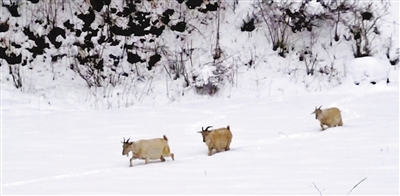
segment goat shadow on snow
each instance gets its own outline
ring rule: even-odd
[[[223,150],[219,152],[216,152],[215,148],[212,152],[214,153],[210,156],[208,154],[208,150],[204,151],[204,155],[208,157],[210,157],[223,153],[221,154],[228,153],[230,151],[237,151],[239,149],[243,148],[243,146],[238,146],[240,147],[230,147],[230,150]]]
[[[143,162],[141,162],[137,161],[136,164],[134,160],[133,159],[132,164],[133,166],[131,167],[141,166],[150,165],[164,163],[164,164],[169,162],[173,162],[173,160],[167,160],[167,158],[169,158],[170,157],[166,157],[166,160],[163,162],[160,160],[149,160],[148,164],[145,163],[143,159]],[[130,167],[129,165],[129,161],[127,165],[129,167]]]

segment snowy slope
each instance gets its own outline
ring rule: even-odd
[[[380,56],[354,59],[348,45],[341,43],[335,44],[329,49],[315,48],[321,55],[321,67],[332,64],[337,72],[328,76],[321,74],[314,76],[306,75],[304,65],[298,61],[298,53],[292,52],[285,58],[278,57],[269,45],[264,31],[258,29],[251,33],[238,31],[245,17],[251,14],[250,1],[240,1],[235,13],[227,12],[222,17],[221,46],[227,58],[224,65],[231,66],[231,75],[221,92],[213,96],[203,96],[196,94],[193,88],[184,89],[182,80],[172,80],[165,75],[153,73],[151,80],[113,88],[109,85],[102,88],[87,88],[85,82],[69,68],[69,61],[64,59],[55,63],[39,63],[41,58],[34,59],[37,63],[33,69],[28,66],[21,68],[24,85],[22,90],[15,89],[7,66],[1,66],[1,172],[2,194],[64,194],[281,194],[346,195],[358,183],[351,195],[367,195],[399,194],[399,64],[390,67],[382,49]],[[175,162],[166,157],[166,162],[154,161],[147,165],[141,160],[134,160],[134,167],[129,167],[129,158],[122,156],[121,142],[123,137],[135,140],[161,137],[165,134],[168,138],[171,150],[175,155]],[[233,139],[230,151],[207,157],[207,148],[197,130],[210,125],[218,127],[230,125],[233,133]],[[205,78],[212,76],[213,67],[209,66],[211,43],[215,42],[213,22],[209,27],[200,26],[205,36],[189,38],[195,42],[193,47],[202,49],[194,57],[193,73],[198,72]],[[320,105],[324,108],[335,106],[341,108],[344,126],[320,131],[319,123],[311,112]],[[180,43],[171,38],[177,35],[172,33],[164,37],[165,44],[176,50]],[[387,25],[385,33],[398,33],[398,26]],[[293,40],[296,44],[307,43],[307,38],[300,37]],[[328,30],[319,32],[328,39],[333,39]],[[398,2],[393,2],[394,15],[398,17]],[[247,65],[250,59],[255,61],[252,66]],[[390,78],[390,83],[386,83],[386,77]]]
[[[359,181],[368,178],[354,189],[350,194],[399,194],[399,94],[398,87],[384,84],[378,84],[374,86],[349,86],[345,88],[338,88],[331,92],[254,98],[220,99],[200,99],[163,106],[138,106],[125,109],[74,111],[41,112],[3,115],[2,127],[2,194],[201,194],[319,194],[317,187],[323,195],[334,194],[346,195]],[[121,154],[122,150],[121,143],[123,137],[133,140],[160,137],[164,134],[168,136],[171,152],[175,153],[175,162],[168,158],[166,162],[154,161],[147,165],[141,160],[134,160],[134,167],[129,167],[129,159]],[[230,125],[234,136],[230,151],[208,156],[206,147],[197,131],[208,125],[219,127]],[[319,105],[324,107],[338,106],[342,111],[344,126],[321,132],[318,123],[310,113]]]

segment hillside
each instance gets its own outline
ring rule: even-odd
[[[0,8],[0,46],[1,82],[3,90],[19,91],[35,96],[41,107],[61,107],[67,103],[74,109],[84,108],[101,109],[120,108],[143,104],[160,105],[204,96],[219,97],[240,97],[243,92],[251,97],[326,91],[341,86],[349,77],[354,58],[375,57],[375,68],[358,68],[358,74],[370,70],[387,73],[376,78],[369,72],[367,82],[387,81],[398,84],[398,23],[398,2],[354,1],[314,1],[262,3],[255,1],[127,1],[118,0],[112,1],[18,1],[5,0]],[[66,97],[68,102],[60,104],[56,101]],[[337,12],[341,12],[341,17],[337,18]]]

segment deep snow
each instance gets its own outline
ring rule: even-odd
[[[180,83],[162,77],[154,78],[153,83],[137,84],[129,93],[123,88],[86,89],[84,82],[66,66],[60,66],[68,63],[63,60],[54,64],[43,64],[32,70],[22,69],[24,80],[23,93],[12,86],[7,66],[1,66],[1,170],[2,194],[132,194],[300,194],[345,195],[360,182],[350,195],[367,195],[399,194],[399,95],[398,64],[387,70],[376,67],[389,65],[388,59],[378,57],[353,60],[350,50],[341,44],[334,45],[329,51],[315,49],[322,53],[329,53],[322,63],[332,63],[337,70],[337,74],[331,78],[304,75],[304,65],[298,63],[296,54],[291,54],[285,59],[276,56],[267,44],[257,40],[266,40],[264,32],[258,31],[248,34],[236,31],[249,10],[241,3],[237,10],[238,16],[226,15],[224,19],[234,25],[226,25],[221,33],[226,35],[221,41],[227,54],[237,54],[231,63],[236,66],[232,84],[228,84],[214,97],[196,95],[192,89],[182,90]],[[147,165],[141,160],[134,160],[134,167],[129,167],[129,159],[121,154],[123,137],[135,140],[161,137],[165,134],[168,138],[171,150],[176,156],[175,162],[166,157],[166,162],[154,161]],[[197,130],[210,125],[217,127],[230,125],[233,133],[233,139],[230,151],[207,156],[207,148]],[[321,104],[323,108],[335,106],[341,108],[344,126],[321,131],[318,122],[310,113]],[[257,62],[252,68],[241,65],[251,57]],[[210,72],[209,67],[204,66],[199,70],[206,77]],[[200,40],[197,44],[209,46],[208,40]],[[196,62],[202,64],[208,60],[199,56]],[[397,33],[398,26],[392,29],[382,33]],[[386,84],[386,77],[390,77],[390,83]],[[330,59],[334,54],[341,58]],[[103,94],[113,95],[102,99]],[[298,38],[297,43],[305,40]],[[398,17],[398,11],[393,13]]]
[[[2,115],[2,194],[204,194],[320,194],[314,185],[325,195],[332,194],[346,195],[361,179],[367,178],[354,189],[350,194],[399,194],[399,95],[398,86],[380,83],[374,86],[365,85],[341,87],[329,92],[319,93],[306,93],[297,95],[231,99],[227,98],[215,99],[204,98],[165,106],[139,106],[124,109],[42,112]],[[123,137],[129,137],[133,140],[161,137],[167,135],[172,152],[175,153],[175,162],[168,158],[166,162],[154,161],[147,165],[141,160],[134,160],[134,167],[129,167],[129,159],[121,154],[122,150],[121,143]],[[217,127],[230,125],[233,133],[233,139],[230,151],[208,156],[206,147],[197,131],[208,124]],[[319,124],[311,113],[315,107],[321,105],[325,107],[338,106],[342,111],[344,125],[321,132]]]

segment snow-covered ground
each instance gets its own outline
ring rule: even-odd
[[[249,10],[250,2],[240,1],[235,14],[228,12],[223,18],[221,34],[221,45],[229,60],[233,76],[215,96],[203,96],[196,94],[193,88],[184,89],[181,81],[166,78],[161,74],[149,81],[112,88],[108,86],[88,89],[85,82],[68,67],[69,62],[64,59],[56,63],[44,63],[36,65],[31,69],[22,65],[23,89],[15,89],[7,66],[1,66],[1,175],[2,195],[25,194],[50,195],[89,194],[265,194],[346,195],[367,195],[399,194],[399,65],[391,66],[383,52],[373,57],[354,59],[350,46],[342,43],[333,44],[329,50],[315,49],[320,55],[322,68],[332,65],[334,70],[329,76],[324,74],[306,75],[304,64],[299,62],[297,53],[290,53],[287,58],[278,57],[266,42],[265,31],[259,30],[249,33],[238,30]],[[175,162],[166,157],[166,162],[152,161],[146,166],[142,160],[133,160],[133,167],[129,167],[129,158],[122,156],[122,141],[124,137],[133,140],[156,138],[164,136],[168,137],[171,150],[175,155]],[[233,135],[230,151],[207,156],[207,148],[198,132],[201,128],[212,125],[216,128],[230,125]],[[319,123],[311,113],[322,104],[322,108],[337,107],[341,109],[344,126],[321,131]],[[198,71],[209,78],[212,69],[206,65],[208,60],[199,55],[194,64],[200,64]],[[199,48],[209,47],[209,40],[197,39]],[[386,27],[386,33],[398,33],[398,25]],[[392,14],[398,18],[398,2],[392,2],[397,11]],[[322,37],[331,38],[327,30],[320,32]],[[250,59],[256,62],[251,66],[244,66]],[[307,43],[307,39],[299,38],[296,43]],[[205,30],[208,39],[214,33]]]
[[[355,195],[364,194],[380,195],[385,194],[399,194],[399,92],[397,84],[379,83],[375,85],[368,84],[360,85],[348,84],[326,92],[252,98],[244,96],[240,98],[200,98],[163,106],[136,106],[124,109],[59,111],[39,110],[33,111],[28,108],[20,113],[3,112],[2,119],[2,194],[205,194],[319,194],[318,189],[324,195],[332,194],[345,195],[359,182],[364,179],[351,193]],[[164,133],[168,137],[171,150],[175,155],[175,162],[168,158],[166,162],[152,161],[146,166],[143,160],[134,160],[134,167],[129,167],[129,159],[121,154],[123,137],[133,140],[161,137]],[[207,156],[207,149],[199,133],[201,127],[209,125],[219,127],[230,125],[233,133],[233,139],[230,151]],[[320,105],[324,108],[334,106],[339,107],[342,112],[344,126],[320,131],[319,123],[311,113],[315,107]],[[26,100],[26,96],[18,99],[15,95],[16,100]]]

